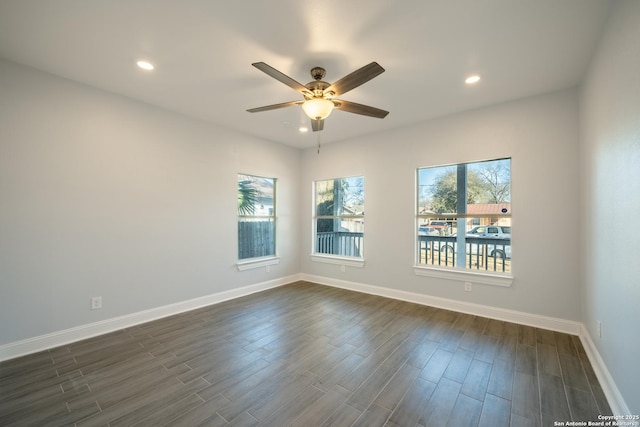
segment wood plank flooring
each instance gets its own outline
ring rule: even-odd
[[[554,421],[586,421],[611,412],[578,337],[304,282],[300,282],[13,360],[0,363],[0,425],[5,426],[106,426],[368,426],[552,426]]]

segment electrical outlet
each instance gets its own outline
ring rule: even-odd
[[[269,265],[268,264],[265,268],[266,273],[269,273],[271,270]]]
[[[341,265],[341,272],[346,272],[346,267],[345,265]]]
[[[464,290],[467,292],[471,292],[472,290],[472,283],[470,282],[465,282],[464,285]]]
[[[102,307],[102,297],[100,296],[96,297],[92,297],[90,301],[90,304],[91,310],[101,309]]]
[[[598,338],[602,338],[602,324],[600,320],[597,320],[596,323],[597,328],[597,332]]]

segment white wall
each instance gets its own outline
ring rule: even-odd
[[[305,150],[302,159],[301,200],[302,224],[308,226],[301,234],[302,250],[302,273],[394,289],[575,321],[580,320],[579,286],[578,181],[578,97],[575,89],[507,103],[426,122],[420,125],[360,139],[325,145],[318,156],[315,149]],[[472,293],[464,292],[462,282],[415,276],[412,266],[414,261],[414,242],[415,170],[420,167],[496,158],[512,156],[513,265],[514,284],[510,288],[475,284]],[[311,187],[314,180],[363,174],[365,178],[365,264],[363,268],[349,267],[343,274],[338,266],[310,261],[311,243]]]
[[[11,63],[0,60],[0,345],[8,343],[294,274],[299,273],[297,195],[300,151],[247,137],[220,128]],[[264,269],[237,272],[236,179],[238,171],[278,178],[279,252],[282,261],[267,274]],[[103,297],[103,309],[89,311],[89,301],[92,296]]]
[[[640,414],[640,371],[638,363],[640,352],[640,82],[640,2],[631,0],[616,3],[587,75],[581,95],[581,197],[583,249],[582,265],[583,297],[583,321],[632,414]],[[599,319],[602,324],[602,337],[598,338],[596,323]]]

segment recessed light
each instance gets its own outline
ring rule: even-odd
[[[140,61],[137,61],[137,66],[140,68],[145,70],[150,71],[154,69],[154,65],[147,61],[142,60],[138,60]]]
[[[299,128],[299,132],[304,133],[308,132],[308,128],[305,126],[300,126]]]
[[[478,75],[472,75],[465,79],[465,83],[468,84],[472,84],[476,83],[480,80],[480,76]]]

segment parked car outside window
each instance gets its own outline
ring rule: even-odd
[[[465,237],[470,238],[504,239],[509,241],[504,244],[498,245],[490,244],[486,245],[487,253],[492,257],[499,257],[505,259],[511,259],[511,247],[510,243],[511,235],[511,226],[477,226],[466,232]],[[456,242],[448,242],[442,245],[438,242],[434,242],[434,250],[443,251],[455,251],[457,244]],[[478,246],[467,242],[468,253],[477,254],[478,250]],[[454,237],[458,234],[454,233],[451,237]]]
[[[476,226],[467,232],[467,236],[472,237],[502,238],[509,239],[511,238],[511,226]]]
[[[436,236],[441,235],[441,229],[436,228],[427,226],[420,226],[418,230],[418,235],[425,236]]]

